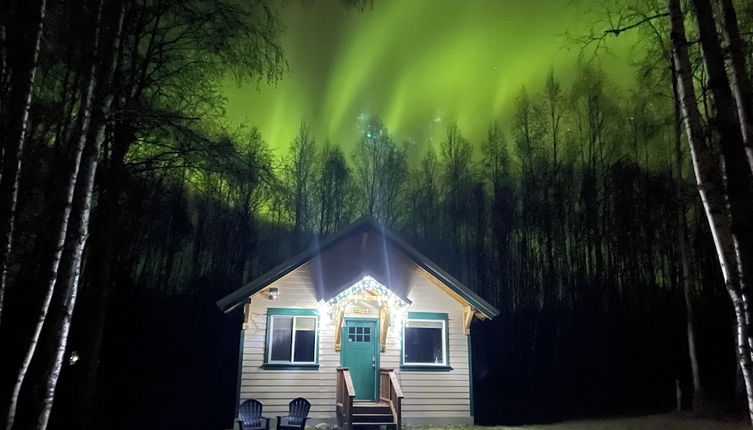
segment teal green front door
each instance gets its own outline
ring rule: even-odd
[[[356,394],[355,400],[377,400],[379,363],[379,337],[377,319],[354,319],[346,318],[343,330],[341,354],[341,365],[348,368],[351,374]]]

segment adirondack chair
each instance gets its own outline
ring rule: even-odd
[[[243,401],[239,409],[239,418],[237,421],[240,425],[240,430],[269,430],[270,418],[261,416],[262,412],[263,404],[255,399],[248,399]]]
[[[289,403],[289,416],[277,416],[277,430],[304,430],[306,421],[308,420],[308,413],[311,405],[310,402],[303,398],[300,397],[293,400]]]

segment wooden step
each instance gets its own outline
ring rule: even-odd
[[[366,402],[354,402],[353,407],[353,414],[391,414],[392,412],[390,405],[388,403]]]
[[[394,418],[391,413],[383,414],[375,414],[353,413],[352,419],[354,423],[394,423]]]

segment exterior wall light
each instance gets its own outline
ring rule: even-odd
[[[279,289],[276,287],[270,287],[268,291],[268,296],[269,300],[277,300],[279,296]]]
[[[69,365],[74,365],[78,362],[80,358],[78,352],[76,351],[72,351],[70,354],[68,362]]]

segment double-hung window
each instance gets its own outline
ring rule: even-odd
[[[404,369],[408,368],[442,370],[449,370],[448,334],[448,317],[446,313],[409,312],[403,328],[402,363]]]
[[[265,366],[270,367],[278,366],[282,367],[293,366],[315,367],[318,363],[318,313],[314,310],[269,308],[268,313],[268,321],[266,347]]]

